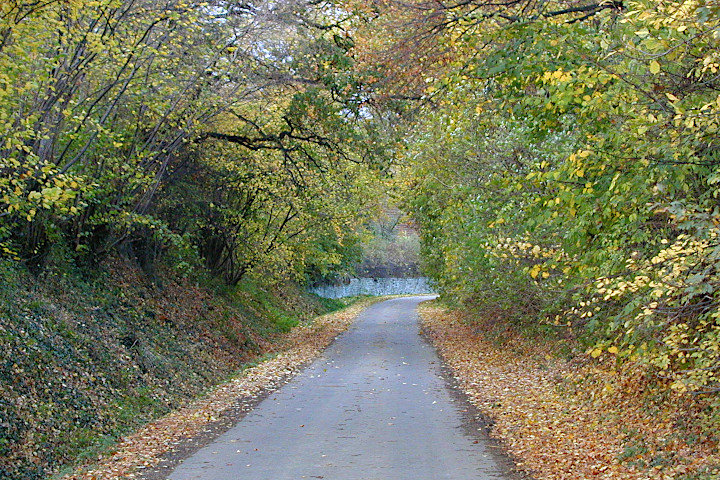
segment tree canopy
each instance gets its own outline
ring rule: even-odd
[[[498,313],[518,324],[542,323],[548,331],[565,332],[585,343],[589,356],[641,367],[667,389],[704,398],[720,391],[720,239],[718,126],[720,121],[720,6],[716,1],[424,0],[238,2],[165,0],[53,0],[42,2],[4,2],[0,9],[0,255],[38,268],[60,253],[84,261],[121,249],[150,264],[163,254],[177,257],[176,265],[202,264],[231,284],[250,274],[317,279],[357,262],[361,232],[392,177],[395,195],[419,225],[427,272],[447,298]]]
[[[519,323],[543,321],[549,328],[585,338],[592,358],[608,355],[627,365],[641,365],[669,388],[698,395],[720,391],[720,346],[718,259],[718,125],[720,111],[719,4],[709,1],[639,1],[629,2],[485,2],[377,2],[364,10],[367,32],[376,22],[382,32],[393,32],[380,49],[369,51],[363,59],[379,69],[402,66],[377,84],[391,99],[400,95],[419,98],[408,120],[408,135],[399,176],[408,207],[421,226],[429,273],[448,297],[497,312]]]
[[[164,252],[179,257],[184,265],[201,261],[232,284],[252,271],[302,278],[306,274],[321,275],[347,261],[354,252],[375,186],[371,173],[382,168],[380,146],[370,141],[373,126],[360,114],[361,82],[349,53],[351,43],[340,12],[329,2],[304,1],[239,3],[220,0],[205,2],[130,0],[75,0],[40,2],[4,2],[0,9],[0,172],[0,248],[3,256],[40,267],[59,252],[77,259],[99,258],[118,248],[148,263]]]

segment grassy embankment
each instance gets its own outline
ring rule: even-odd
[[[7,480],[39,480],[64,467],[95,461],[100,453],[109,451],[121,437],[183,405],[255,362],[280,350],[293,326],[344,305],[338,301],[322,301],[291,285],[266,287],[248,281],[231,290],[208,279],[183,279],[166,272],[148,276],[128,260],[114,258],[95,270],[64,269],[62,274],[49,268],[39,278],[16,266],[0,265],[0,456],[0,478]]]

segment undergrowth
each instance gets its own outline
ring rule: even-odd
[[[343,306],[343,302],[316,299],[290,284],[269,286],[247,280],[235,288],[225,287],[207,278],[184,278],[161,268],[151,276],[141,271],[132,261],[116,257],[93,269],[80,269],[65,265],[44,270],[40,277],[10,262],[0,265],[0,460],[0,478],[7,480],[37,480],[110,449],[120,437],[176,408],[264,356],[270,355],[292,326]]]
[[[720,469],[712,462],[720,454],[719,415],[716,399],[711,396],[687,395],[667,388],[668,379],[656,375],[642,361],[622,362],[610,356],[594,358],[586,353],[593,340],[593,331],[586,332],[547,324],[539,312],[520,315],[517,311],[508,313],[507,306],[488,298],[444,303],[447,309],[457,313],[457,320],[494,349],[505,354],[506,363],[521,359],[540,371],[563,372],[554,376],[554,388],[568,406],[585,405],[592,414],[591,421],[598,429],[609,432],[621,448],[613,460],[635,472],[656,471],[684,480],[706,480],[720,478]]]

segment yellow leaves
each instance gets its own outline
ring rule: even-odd
[[[530,276],[534,279],[537,278],[540,272],[542,267],[538,264],[534,265],[529,271]]]
[[[597,359],[603,354],[604,348],[602,345],[600,345],[593,348],[589,351],[589,355],[593,358]],[[619,354],[619,349],[615,346],[609,346],[606,351],[610,354],[615,355]]]
[[[652,60],[648,66],[650,73],[654,74],[658,74],[661,70],[661,66],[656,60]]]
[[[703,65],[699,72],[698,71],[698,76],[702,76],[706,73],[716,74],[720,69],[720,62],[718,58],[714,56],[709,56],[704,59],[702,63]]]
[[[543,278],[541,279],[546,279],[550,277],[550,272],[545,269],[548,267],[544,264],[537,264],[528,270],[529,275],[534,279],[538,279],[538,277]]]
[[[0,242],[0,256],[3,256],[11,258],[17,261],[21,260],[20,259],[16,250],[10,248],[8,244]]]
[[[678,382],[675,389],[682,394],[686,390],[698,389],[718,379],[700,369],[701,365],[718,361],[709,354],[713,345],[719,349],[717,337],[708,336],[706,331],[707,325],[714,324],[714,312],[703,313],[693,320],[692,329],[684,320],[683,312],[690,311],[692,316],[696,316],[692,306],[688,307],[689,302],[706,294],[709,285],[717,283],[716,276],[709,271],[698,269],[698,265],[707,261],[708,253],[718,247],[708,240],[684,234],[671,241],[662,238],[658,243],[662,248],[653,258],[645,259],[639,256],[628,259],[627,264],[631,274],[599,281],[594,285],[596,293],[603,296],[603,300],[634,301],[638,304],[631,315],[615,331],[632,339],[633,332],[640,324],[643,328],[665,333],[661,346],[650,349],[646,344],[638,350],[631,349],[623,356],[627,358],[643,359],[661,369],[667,377]],[[607,353],[622,355],[616,348],[609,347]],[[667,312],[673,312],[673,322],[668,324]],[[685,352],[692,345],[692,355]],[[713,274],[713,281],[708,277]]]
[[[0,181],[0,197],[4,203],[3,210],[8,214],[13,215],[14,221],[30,222],[35,220],[40,209],[50,210],[60,214],[75,214],[79,212],[79,207],[70,203],[78,196],[80,188],[79,178],[59,174],[55,165],[48,163],[39,163],[36,156],[27,156],[22,163],[16,160],[7,162],[0,166],[5,168],[8,175],[5,182]]]
[[[55,187],[49,188],[43,188],[41,191],[41,195],[43,203],[46,208],[49,208],[50,204],[54,203],[59,200],[63,192],[61,188]]]
[[[567,72],[562,69],[560,69],[551,72],[549,71],[544,72],[541,79],[544,83],[551,84],[558,84],[565,83],[569,82],[572,78],[571,72]]]
[[[688,389],[687,385],[681,381],[675,381],[671,383],[670,388],[678,392],[679,393],[685,393],[689,390]]]
[[[525,465],[539,472],[538,477],[563,479],[594,478],[607,467],[611,469],[602,478],[670,478],[679,466],[675,459],[670,466],[614,470],[618,466],[617,453],[627,448],[628,436],[627,424],[632,424],[644,441],[656,442],[649,457],[638,454],[632,457],[643,461],[658,457],[664,446],[672,459],[679,448],[693,456],[692,464],[703,463],[708,456],[716,463],[717,453],[674,443],[668,445],[667,438],[683,438],[673,418],[692,418],[685,409],[688,403],[663,401],[661,409],[647,409],[649,398],[642,394],[647,381],[653,377],[641,364],[619,365],[615,358],[629,358],[632,363],[652,349],[646,342],[636,348],[630,346],[621,348],[614,342],[605,342],[586,351],[587,356],[602,361],[584,362],[586,366],[567,371],[557,370],[551,359],[527,339],[513,339],[513,345],[520,344],[519,353],[508,356],[507,350],[492,343],[480,332],[487,332],[488,319],[468,315],[464,319],[448,314],[439,316],[427,311],[421,311],[424,327],[453,369],[463,388],[490,415],[498,422],[497,431],[517,453]],[[577,452],[580,464],[585,460],[588,470],[581,470],[574,463],[571,470],[564,462],[573,450],[566,445],[582,445]],[[613,278],[599,278],[595,286],[613,283]],[[545,378],[554,378],[554,387],[548,388]],[[679,381],[674,388],[681,394],[684,382]],[[606,437],[616,446],[598,444]],[[551,400],[552,392],[562,392],[558,399]],[[607,461],[598,460],[605,452],[609,452]],[[576,409],[581,405],[588,406],[582,414]],[[525,348],[532,348],[530,355],[523,354]],[[555,317],[555,325],[560,325],[560,316]]]

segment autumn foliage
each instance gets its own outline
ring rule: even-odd
[[[397,150],[406,167],[398,177],[408,207],[421,226],[428,271],[448,297],[482,308],[501,308],[513,323],[540,323],[582,339],[593,358],[613,355],[630,364],[641,363],[650,377],[672,389],[715,402],[719,384],[718,290],[717,131],[719,118],[717,45],[717,5],[713,2],[644,2],[583,4],[551,2],[539,7],[529,1],[501,5],[479,2],[408,4],[404,19],[417,27],[410,37],[430,38],[449,52],[425,74],[424,105],[408,119],[407,148]],[[404,60],[412,65],[424,57],[419,53]]]
[[[304,1],[237,5],[220,0],[210,2],[93,0],[1,3],[0,12],[0,255],[41,271],[57,254],[78,262],[96,261],[119,250],[148,266],[165,257],[184,270],[203,265],[233,285],[249,274],[276,278],[318,276],[343,267],[372,208],[367,199],[375,197],[371,172],[381,168],[381,156],[366,138],[372,128],[359,114],[360,88],[342,26],[319,4]]]
[[[4,479],[42,479],[64,467],[95,462],[98,455],[141,426],[185,405],[254,362],[285,347],[291,328],[327,311],[327,307],[290,283],[273,287],[246,282],[238,288],[225,290],[224,285],[206,281],[202,285],[161,269],[154,278],[147,275],[133,261],[116,256],[104,262],[100,271],[79,273],[49,274],[38,280],[27,273],[16,273],[0,284],[0,428],[0,476]],[[313,328],[307,325],[292,334],[292,339]],[[313,348],[310,340],[304,348]]]
[[[706,414],[702,402],[689,403],[667,397],[646,383],[641,372],[619,371],[614,358],[600,363],[579,358],[567,360],[558,357],[555,350],[563,347],[552,341],[538,343],[508,330],[500,343],[495,336],[498,327],[490,318],[480,320],[436,306],[422,306],[423,331],[432,340],[460,383],[460,387],[487,418],[492,427],[491,434],[500,440],[514,458],[519,469],[539,480],[581,479],[714,479],[719,475],[717,441],[692,418]]]
[[[642,429],[599,441],[610,449],[597,455],[597,466],[620,458],[626,465],[578,471],[582,477],[656,466],[653,462],[688,466],[688,472],[661,467],[676,478],[712,478],[713,468],[687,452],[687,462],[646,453],[662,443],[688,446],[691,439],[675,439],[673,431],[693,435],[699,450],[716,448],[720,419],[720,179],[720,6],[716,0],[548,1],[425,0],[236,2],[72,0],[39,2],[4,1],[0,6],[0,270],[12,280],[19,265],[36,275],[95,265],[118,254],[136,260],[150,277],[167,266],[186,279],[204,271],[232,286],[249,279],[315,281],[352,270],[368,220],[377,210],[378,200],[393,196],[419,225],[422,262],[446,301],[484,321],[502,325],[496,335],[553,340],[562,354],[607,379],[612,388],[577,392],[595,407],[619,408],[626,397],[668,410],[656,430],[670,434],[640,439],[651,428],[646,417],[637,417]]]
[[[718,3],[710,1],[639,1],[627,2],[377,2],[373,11],[381,32],[393,21],[399,26],[382,41],[395,42],[393,55],[367,55],[363,60],[387,68],[390,61],[415,78],[390,81],[389,97],[412,82],[419,99],[401,113],[406,126],[406,141],[395,150],[402,166],[396,176],[405,206],[420,225],[426,269],[448,301],[531,336],[563,338],[568,352],[594,363],[618,362],[618,374],[636,379],[629,388],[658,389],[697,425],[704,439],[714,442],[719,420],[720,356],[718,168],[717,132],[720,125]],[[372,29],[373,19],[359,29]]]

